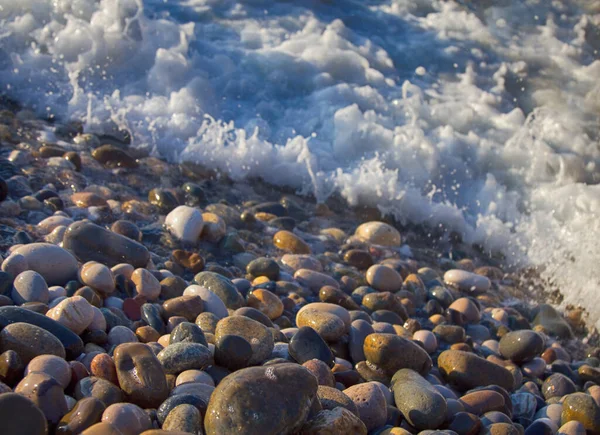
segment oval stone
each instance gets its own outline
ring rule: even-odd
[[[356,230],[355,235],[356,237],[366,242],[379,245],[393,247],[401,246],[401,235],[395,228],[388,224],[376,221],[372,221],[361,224]]]
[[[26,323],[14,323],[5,327],[0,333],[0,353],[12,350],[16,352],[24,364],[28,364],[34,358],[41,355],[54,355],[64,359],[66,356],[65,350],[59,339],[49,332],[37,326]]]
[[[284,433],[293,433],[301,428],[308,417],[311,405],[316,396],[318,386],[316,378],[307,370],[299,365],[283,363],[264,367],[252,367],[236,371],[221,381],[211,397],[205,419],[205,430],[207,435],[233,434],[262,435]]]
[[[47,434],[47,423],[44,413],[29,399],[20,394],[9,392],[0,395],[0,421],[2,421],[2,428],[1,430],[4,435],[20,435],[24,434],[31,435],[43,435]]]
[[[196,274],[193,281],[198,285],[207,289],[215,294],[220,298],[227,308],[232,309],[236,309],[241,307],[245,304],[243,298],[233,283],[227,278],[222,275],[212,272],[207,271]]]
[[[493,385],[497,385],[511,392],[514,387],[514,379],[512,374],[506,369],[502,367],[468,352],[456,350],[448,350],[441,353],[438,359],[438,366],[441,373],[445,380],[463,391],[481,386]]]
[[[491,286],[491,282],[487,277],[463,270],[459,269],[450,269],[444,275],[444,281],[448,284],[457,287],[459,290],[471,292],[486,292]]]
[[[244,316],[230,316],[219,321],[215,333],[215,339],[218,342],[228,335],[236,335],[245,339],[252,346],[252,356],[248,362],[248,365],[254,365],[259,364],[268,358],[273,350],[274,346],[273,336],[266,326],[256,321]]]
[[[533,331],[529,330],[516,330],[503,335],[499,343],[499,350],[502,356],[518,364],[532,360],[543,352],[544,348],[544,341],[540,335]]]
[[[380,333],[373,333],[366,337],[363,348],[367,361],[383,371],[387,376],[392,377],[399,369],[411,369],[425,376],[432,367],[432,360],[424,349],[412,341],[396,335]]]
[[[63,285],[70,280],[76,278],[78,269],[77,261],[71,253],[61,247],[48,243],[31,243],[19,247],[13,251],[11,255],[19,254],[23,256],[27,265],[27,269],[39,273],[45,280],[48,285]]]
[[[196,343],[179,342],[171,344],[158,353],[157,357],[163,367],[165,373],[176,375],[184,371],[194,369],[202,370],[214,363],[212,352],[206,346]]]

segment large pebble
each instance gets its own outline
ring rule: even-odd
[[[541,326],[547,334],[553,335],[562,338],[571,338],[573,335],[571,328],[565,320],[551,305],[545,304],[540,304],[538,307],[538,312],[533,321],[533,324]]]
[[[102,422],[111,424],[116,429],[123,435],[138,435],[144,431],[152,428],[152,424],[150,418],[146,412],[140,407],[130,403],[117,403],[107,407],[102,416]]]
[[[319,359],[332,368],[334,364],[334,357],[330,348],[320,335],[312,328],[306,326],[299,329],[290,340],[288,350],[291,357],[299,363],[302,364],[313,359]]]
[[[377,265],[370,266],[366,273],[366,279],[370,286],[378,291],[387,292],[396,292],[402,288],[402,278],[398,272],[392,268],[382,265],[377,264]]]
[[[245,339],[252,346],[252,356],[247,365],[254,365],[259,364],[269,357],[274,347],[273,336],[266,326],[256,321],[244,316],[230,316],[219,321],[215,333],[215,338],[217,342],[221,340],[228,335],[236,335]]]
[[[47,303],[49,300],[49,293],[48,286],[42,275],[32,270],[28,270],[21,273],[15,278],[11,295],[14,302],[19,305],[28,302],[38,302]]]
[[[63,300],[57,305],[55,307],[48,311],[47,316],[79,335],[88,327],[94,318],[94,309],[86,299],[80,296],[73,296]]]
[[[421,430],[438,428],[444,421],[446,417],[447,406],[446,401],[442,395],[425,379],[416,372],[409,369],[401,369],[393,376],[391,389],[392,389],[396,406],[411,425]]]
[[[595,434],[600,433],[600,409],[594,400],[590,395],[583,393],[574,393],[567,396],[564,400],[561,418],[561,422],[563,425],[571,421],[577,421],[581,422],[587,431]]]
[[[327,274],[307,269],[298,269],[294,274],[294,279],[298,281],[301,285],[307,288],[316,294],[323,286],[331,286],[339,289],[339,283],[333,278]]]
[[[285,363],[262,367],[253,367],[239,370],[226,377],[217,387],[210,399],[205,419],[205,430],[207,435],[234,434],[262,435],[266,434],[293,433],[299,430],[307,419],[311,405],[316,396],[318,384],[316,378],[306,369],[298,365]]]
[[[444,275],[444,281],[448,284],[457,287],[459,290],[471,292],[485,292],[491,287],[491,283],[488,278],[474,273],[459,269],[450,269]]]
[[[51,376],[57,380],[64,390],[70,385],[72,375],[70,366],[64,359],[54,355],[41,355],[32,359],[25,369],[25,375],[26,375],[32,372],[42,372]]]
[[[154,300],[158,298],[160,294],[161,290],[161,286],[158,280],[151,272],[144,268],[138,268],[132,273],[131,277],[131,281],[134,283],[136,291],[138,294],[143,296],[149,300]]]
[[[401,246],[401,235],[395,228],[388,224],[376,221],[372,221],[361,224],[356,230],[355,235],[356,237],[366,242],[379,245],[393,247]]]
[[[340,407],[347,409],[355,415],[358,416],[358,409],[354,403],[348,396],[338,389],[322,385],[319,385],[317,395],[321,404],[323,409],[331,410]]]
[[[463,315],[467,322],[472,323],[476,323],[480,321],[481,317],[479,310],[476,305],[471,299],[467,298],[460,298],[451,303],[448,309],[454,310],[458,312]]]
[[[363,347],[366,337],[374,332],[374,331],[370,323],[362,319],[357,319],[352,322],[349,334],[349,341],[348,346],[351,359],[355,364],[366,359]]]
[[[310,254],[311,250],[308,244],[297,235],[289,231],[281,230],[276,233],[273,237],[273,242],[276,247],[282,250],[289,252],[293,254]]]
[[[507,333],[501,339],[499,343],[499,351],[503,357],[509,359],[518,364],[532,360],[537,356],[541,354],[544,349],[544,341],[540,335],[533,331],[529,330],[520,330]]]
[[[321,262],[314,257],[310,255],[302,254],[286,254],[281,257],[281,262],[285,265],[289,267],[294,271],[301,269],[307,269],[319,272],[323,272],[323,267]]]
[[[139,405],[145,408],[156,408],[165,400],[169,393],[169,389],[161,363],[148,346],[140,343],[128,343],[117,346],[114,352],[114,359],[120,386],[127,396],[130,401]]]
[[[110,267],[114,266],[121,263],[128,263],[137,268],[145,267],[150,259],[150,254],[145,246],[124,236],[115,233],[98,225],[85,221],[80,221],[72,224],[68,227],[63,240],[63,247],[71,251],[81,262],[96,261]],[[65,282],[60,282],[57,284],[62,284]]]
[[[330,312],[318,310],[301,310],[296,317],[296,322],[298,327],[312,327],[321,337],[327,341],[332,342],[338,341],[346,332],[346,326],[342,319],[336,315]]]
[[[363,422],[356,415],[344,408],[339,407],[329,410],[323,409],[311,418],[302,428],[301,433],[304,435],[348,434],[359,435],[367,435],[367,428]]]
[[[26,376],[15,388],[15,392],[20,394],[26,397],[32,401],[41,409],[49,423],[53,424],[57,424],[62,417],[67,413],[68,409],[66,399],[62,387],[55,378],[45,373],[37,372],[33,372]]]
[[[0,333],[0,353],[12,350],[16,352],[24,364],[28,364],[34,358],[41,355],[54,355],[64,359],[66,356],[65,350],[59,339],[49,332],[37,326],[26,323],[14,323],[5,327]]]
[[[380,369],[390,378],[400,369],[411,369],[425,376],[432,367],[432,360],[424,349],[410,340],[404,338],[396,335],[381,333],[375,333],[366,337],[364,344],[364,353],[368,362]]]
[[[48,285],[63,285],[70,280],[76,278],[78,269],[77,261],[73,255],[66,250],[50,243],[32,243],[23,245],[12,251],[11,255],[22,255],[26,263],[26,268],[42,275]]]
[[[180,240],[190,243],[196,243],[198,240],[204,226],[204,221],[201,213],[199,209],[192,207],[181,205],[172,210],[165,218],[165,225],[168,231],[174,236]]]
[[[386,400],[384,395],[379,386],[372,382],[368,382],[352,386],[342,392],[351,399],[357,407],[360,419],[363,421],[368,431],[381,427],[385,424],[387,416]]]
[[[441,353],[438,359],[439,370],[448,383],[454,384],[457,388],[463,391],[481,386],[493,385],[497,385],[511,392],[514,387],[514,379],[512,374],[505,368],[479,357],[472,353],[456,350],[449,350]]]

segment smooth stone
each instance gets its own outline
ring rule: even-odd
[[[192,406],[199,411],[201,415],[205,414],[210,396],[210,394],[200,394],[180,393],[171,396],[164,401],[157,410],[156,414],[158,422],[163,425],[171,411],[177,407],[183,405],[188,405]]]
[[[546,363],[541,357],[537,357],[532,360],[525,363],[521,366],[522,372],[526,375],[530,377],[540,377],[544,374],[546,367]]]
[[[395,228],[388,224],[376,221],[371,221],[361,224],[355,231],[355,236],[361,240],[370,243],[383,246],[394,247],[400,246],[402,241],[400,233]]]
[[[25,369],[25,376],[32,372],[42,372],[51,376],[57,380],[64,390],[70,385],[72,375],[70,366],[63,358],[53,355],[40,355],[31,360]]]
[[[46,373],[38,372],[33,372],[26,376],[15,388],[14,392],[24,396],[31,400],[44,414],[50,424],[57,424],[62,417],[68,412],[68,408],[63,389],[56,379]]]
[[[534,416],[534,419],[546,418],[552,421],[555,425],[560,426],[561,422],[562,404],[551,404],[538,410]]]
[[[330,312],[312,309],[303,309],[296,315],[296,323],[298,327],[311,327],[325,340],[329,342],[334,342],[339,340],[346,332],[346,326],[343,320],[336,315]]]
[[[566,376],[560,373],[554,373],[547,378],[542,385],[541,391],[545,399],[547,400],[553,397],[561,397],[568,394],[571,394],[577,391],[577,388],[573,381]]]
[[[209,212],[201,213],[204,222],[204,226],[200,238],[212,243],[217,243],[226,235],[227,231],[227,225],[224,219],[217,215]]]
[[[228,309],[236,309],[244,306],[244,299],[230,279],[214,272],[204,271],[194,276],[194,283],[212,292],[218,296]]]
[[[407,319],[408,315],[399,298],[394,294],[390,292],[373,292],[365,295],[362,299],[362,305],[370,311],[368,312],[373,312],[381,310],[389,310],[399,315],[403,319]]]
[[[401,369],[393,376],[391,384],[391,389],[394,395],[394,400],[397,407],[408,422],[416,428],[422,430],[438,428],[445,421],[447,410],[446,399],[425,379],[414,370],[406,369]]]
[[[457,311],[464,316],[468,323],[476,323],[480,321],[481,317],[479,310],[476,305],[471,299],[467,298],[459,298],[450,304],[449,309]]]
[[[83,350],[83,343],[80,337],[64,326],[52,319],[41,314],[23,308],[10,306],[0,307],[0,323],[7,324],[22,322],[36,326],[45,330],[57,338],[64,347],[68,359],[73,359],[78,357]]]
[[[123,326],[119,325],[112,328],[111,329],[108,335],[108,344],[112,346],[116,346],[121,344],[130,343],[134,343],[139,342],[134,332],[130,328]]]
[[[57,305],[55,307],[48,311],[47,316],[74,332],[75,334],[80,335],[90,324],[93,321],[95,313],[93,308],[87,300],[80,296],[73,296],[63,300]]]
[[[367,361],[371,364],[382,370],[388,377],[392,377],[399,369],[410,369],[415,371],[422,375],[426,375],[432,367],[432,360],[424,349],[410,340],[391,334],[374,333],[366,337],[363,348]]]
[[[585,426],[581,422],[573,420],[566,423],[561,426],[558,430],[558,435],[586,435],[587,433]]]
[[[334,357],[330,348],[320,335],[313,329],[309,327],[301,327],[290,340],[288,350],[291,357],[300,364],[302,364],[310,360],[315,359],[321,360],[330,367],[333,367],[334,363]]]
[[[196,243],[198,240],[204,226],[204,222],[201,211],[196,208],[182,205],[173,209],[165,218],[165,225],[167,229],[172,235],[178,239],[188,243]]]
[[[215,333],[216,342],[218,342],[224,337],[228,335],[236,335],[245,339],[252,346],[252,356],[248,362],[248,365],[256,365],[261,363],[269,357],[274,347],[274,342],[272,334],[263,324],[244,316],[231,316],[223,319],[218,322]]]
[[[367,428],[363,422],[355,415],[346,409],[340,407],[330,410],[321,410],[309,420],[304,425],[301,430],[301,434],[306,435],[348,434],[363,435],[367,435]]]
[[[214,382],[212,378],[206,372],[198,370],[188,370],[181,373],[177,376],[175,385],[177,386],[185,383],[192,382],[200,382],[214,387]]]
[[[271,280],[274,281],[278,280],[280,268],[276,261],[271,258],[261,257],[251,261],[246,268],[246,272],[251,275],[255,277],[265,276]]]
[[[361,319],[357,319],[352,322],[349,334],[349,340],[348,347],[352,361],[356,364],[366,359],[363,347],[366,337],[374,332],[371,324],[366,321]]]
[[[323,385],[318,385],[317,396],[321,404],[323,409],[330,410],[340,407],[344,408],[352,412],[355,416],[359,416],[358,409],[353,401],[343,392],[336,388],[330,387]]]
[[[197,408],[188,404],[181,404],[176,407],[169,413],[162,426],[163,430],[172,431],[178,431],[195,434],[202,432],[201,414]]]
[[[386,291],[395,292],[402,288],[402,278],[399,273],[390,267],[378,264],[370,267],[369,268],[366,273],[366,279],[369,285],[376,290],[386,292]]]
[[[448,284],[456,287],[460,290],[472,292],[486,292],[491,286],[491,282],[487,277],[463,270],[457,269],[451,269],[444,273],[444,281]]]
[[[477,356],[471,353],[457,350],[448,350],[441,353],[438,358],[438,366],[441,374],[447,382],[454,385],[460,390],[466,390],[482,386],[493,385],[497,385],[511,392],[514,387],[514,377],[507,369]]]
[[[125,168],[132,169],[138,167],[138,161],[122,149],[110,144],[104,144],[99,147],[94,149],[91,154],[94,159],[106,166],[110,168]]]
[[[16,304],[20,305],[27,302],[37,302],[48,303],[49,299],[49,295],[48,286],[43,277],[38,273],[32,270],[28,270],[21,273],[15,278],[11,295],[11,297]]]
[[[185,295],[167,300],[163,305],[163,307],[165,314],[165,318],[176,316],[180,316],[184,317],[189,321],[193,322],[202,311],[203,313],[204,306],[203,301],[198,295]]]
[[[146,303],[141,306],[141,317],[145,322],[156,330],[159,334],[163,334],[165,331],[165,325],[162,319],[160,307],[154,304]]]
[[[306,369],[295,364],[284,363],[265,367],[252,367],[236,371],[220,382],[210,400],[205,418],[205,431],[207,435],[242,433],[246,434],[293,433],[301,428],[307,419],[312,403],[316,396],[318,385],[315,377]]]
[[[365,425],[368,431],[381,427],[385,424],[387,417],[387,403],[384,395],[379,386],[372,382],[368,382],[352,386],[342,392],[353,401],[357,408],[360,418]]]
[[[95,424],[101,421],[102,415],[106,408],[103,402],[96,398],[92,397],[88,397],[78,401],[70,411],[62,417],[57,427],[56,432],[57,435],[71,435],[78,434]]]
[[[1,430],[3,435],[46,435],[48,432],[46,417],[40,408],[32,401],[26,397],[20,394],[9,392],[0,395],[0,420],[2,424]]]
[[[463,327],[455,325],[448,325],[442,324],[435,327],[432,332],[440,342],[443,342],[449,344],[461,343],[465,342],[466,338],[465,330]]]
[[[69,226],[64,236],[63,243],[63,247],[71,251],[81,262],[96,261],[110,267],[114,266],[121,263],[127,263],[137,268],[145,267],[150,259],[150,254],[145,246],[124,236],[115,233],[109,230],[87,221],[78,221]]]
[[[331,286],[339,289],[339,283],[333,278],[327,274],[307,269],[298,269],[294,274],[294,278],[298,283],[307,288],[314,293],[317,294],[322,287],[327,286]]]
[[[210,312],[220,319],[228,316],[227,308],[219,296],[213,292],[199,285],[191,285],[186,287],[183,293],[184,296],[199,296],[202,300],[204,304],[204,312]]]
[[[372,256],[368,251],[359,249],[349,249],[344,255],[344,261],[349,264],[361,270],[367,269],[374,264],[374,260]]]
[[[165,373],[176,375],[184,371],[192,369],[202,370],[214,363],[212,352],[206,346],[196,343],[190,343],[180,342],[171,344],[161,351],[157,356],[158,359],[162,365]]]
[[[319,385],[323,385],[331,387],[335,387],[336,383],[335,378],[329,366],[322,361],[317,359],[313,359],[306,362],[301,365],[308,369],[317,379]]]
[[[303,240],[295,234],[289,231],[281,230],[274,234],[273,239],[273,244],[278,248],[284,251],[289,252],[293,254],[310,254],[311,252],[310,246]]]
[[[252,347],[250,343],[243,337],[236,335],[226,335],[219,337],[215,345],[215,362],[219,365],[227,368],[233,371],[246,367],[251,359],[253,354]]]
[[[540,304],[538,307],[538,311],[532,323],[543,327],[545,332],[551,335],[557,336],[561,338],[571,338],[573,335],[571,328],[565,320],[551,305],[545,304]]]
[[[574,393],[566,396],[563,402],[563,407],[561,417],[561,424],[563,425],[571,421],[577,421],[581,422],[586,430],[590,433],[600,433],[600,409],[591,396],[584,393]]]
[[[111,227],[111,231],[131,239],[138,242],[142,241],[142,233],[139,228],[136,224],[130,221],[126,220],[118,220],[113,223]]]
[[[148,270],[144,268],[136,268],[131,276],[131,280],[135,286],[136,291],[139,295],[143,296],[148,300],[156,300],[159,296],[161,292],[161,285],[159,280]]]
[[[323,272],[323,266],[321,262],[311,255],[303,254],[286,254],[282,256],[280,261],[285,265],[292,269],[294,272],[300,269],[305,269],[312,270],[318,272]]]
[[[482,389],[467,393],[460,398],[460,402],[463,404],[465,411],[477,415],[481,415],[491,411],[506,412],[505,400],[502,394],[495,391]]]
[[[513,331],[503,335],[499,343],[499,349],[500,353],[503,357],[512,361],[518,364],[530,361],[543,352],[544,348],[544,342],[541,336],[535,332],[530,330],[521,330],[517,331]]]
[[[127,403],[117,403],[111,405],[106,408],[102,416],[102,422],[111,424],[117,430],[124,435],[137,435],[144,431],[152,428],[152,423],[148,414],[141,408],[135,404]]]
[[[140,343],[127,343],[117,346],[114,352],[114,358],[117,375],[121,388],[126,395],[128,400],[136,404],[145,408],[152,408],[156,407],[165,400],[169,393],[169,389],[161,363],[148,346]]]
[[[330,313],[335,315],[340,318],[343,322],[348,332],[352,321],[348,310],[340,306],[331,303],[319,302],[313,302],[302,307],[297,313],[296,318],[297,319],[303,316],[304,312],[309,311],[318,311]]]
[[[0,381],[12,387],[18,383],[22,378],[24,373],[25,367],[19,355],[14,350],[9,350],[0,354]]]
[[[262,312],[272,320],[279,318],[283,314],[284,308],[282,301],[274,294],[267,290],[258,288],[251,291],[247,297],[247,305],[256,309]]]
[[[121,431],[120,431],[112,425],[108,423],[104,422],[99,422],[85,430],[80,435],[123,435]],[[143,433],[147,433],[147,431]]]
[[[88,376],[83,378],[76,384],[74,392],[74,397],[78,400],[88,397],[94,397],[103,402],[105,406],[109,406],[115,403],[123,402],[124,398],[124,394],[122,390],[112,383],[101,378]]]
[[[423,347],[427,353],[432,354],[437,349],[438,345],[436,337],[431,331],[425,330],[419,330],[414,333],[412,339],[421,343],[422,343]]]
[[[60,340],[51,333],[38,326],[26,323],[12,323],[4,328],[0,333],[0,354],[12,349],[16,352],[24,364],[27,364],[36,357],[42,355],[54,355],[64,359],[66,356],[65,349]]]
[[[106,266],[97,262],[92,261],[84,264],[81,268],[79,272],[80,281],[91,288],[100,292],[104,295],[107,295],[111,293],[115,290],[115,280],[112,271]]]
[[[16,255],[22,255],[26,263],[26,269],[40,273],[48,285],[63,285],[70,280],[77,276],[78,268],[77,260],[70,252],[58,246],[48,243],[32,243],[23,245],[12,251],[11,256]]]

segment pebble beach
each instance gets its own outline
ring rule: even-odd
[[[6,99],[0,112],[0,249],[3,255],[0,276],[0,416],[2,434],[156,435],[161,434],[470,434],[600,434],[600,350],[584,322],[584,309],[557,310],[550,288],[533,291],[526,271],[503,269],[502,260],[454,237],[440,241],[432,228],[403,225],[369,207],[351,207],[333,197],[325,203],[270,186],[258,179],[235,181],[203,165],[168,163],[130,147],[126,138],[85,134],[80,123],[51,123]]]

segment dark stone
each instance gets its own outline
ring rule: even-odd
[[[82,161],[80,155],[76,152],[66,152],[63,156],[67,161],[71,162],[74,166],[76,171],[81,171],[82,167]]]
[[[227,368],[233,371],[246,367],[252,356],[252,348],[249,342],[241,336],[233,335],[225,335],[219,339],[215,345],[215,362],[219,365]]]
[[[157,356],[164,369],[165,373],[170,374],[178,374],[186,370],[195,369],[202,370],[211,365],[214,364],[213,355],[207,347],[196,343],[183,343],[179,343],[171,344],[161,351]]]
[[[254,308],[250,307],[243,307],[236,310],[233,314],[235,316],[242,316],[247,317],[260,323],[267,327],[273,327],[273,323],[265,314],[258,310]]]
[[[161,335],[165,333],[165,325],[162,319],[161,312],[161,308],[154,304],[148,303],[144,303],[141,308],[141,317],[147,324],[155,329]]]
[[[208,404],[206,400],[199,396],[194,394],[177,394],[166,399],[157,409],[157,416],[158,422],[162,425],[170,411],[177,406],[184,404],[192,405],[198,409],[203,416],[205,415]]]
[[[300,364],[313,359],[318,359],[324,362],[330,367],[334,367],[334,357],[332,352],[328,345],[314,329],[305,326],[299,329],[290,341],[288,349],[291,357]]]
[[[93,158],[107,167],[112,168],[116,168],[120,167],[125,168],[136,168],[138,165],[137,160],[128,154],[128,153],[121,149],[109,144],[105,144],[95,149],[92,153]]]
[[[286,216],[287,212],[286,208],[282,204],[275,202],[267,202],[258,204],[250,208],[250,211],[254,214],[261,212],[270,214],[274,215],[278,217]]]
[[[156,188],[151,190],[148,194],[148,201],[152,204],[157,206],[161,212],[168,213],[180,204],[175,195],[170,191],[166,189]]]
[[[79,336],[61,324],[46,316],[20,307],[8,306],[0,307],[0,324],[8,325],[8,324],[20,322],[28,323],[39,327],[47,331],[56,337],[62,344],[66,352],[66,356],[69,360],[77,358],[83,351],[83,342]]]
[[[150,259],[150,255],[145,246],[126,237],[106,229],[90,222],[82,221],[73,223],[69,226],[64,236],[63,243],[63,247],[69,250],[83,263],[90,261],[97,261],[110,267],[114,266],[121,263],[127,263],[137,268],[145,267]]]
[[[31,435],[43,435],[47,434],[47,423],[44,413],[30,400],[20,394],[10,392],[8,393],[0,394],[0,420],[2,423],[1,431],[3,435],[20,435],[24,434]]]
[[[291,231],[296,227],[296,221],[293,217],[284,216],[283,217],[279,217],[269,220],[268,223],[271,226],[280,229]]]
[[[142,238],[142,234],[138,226],[134,223],[130,221],[126,220],[117,220],[112,224],[111,229],[112,232],[119,234],[135,241],[140,242]]]
[[[262,257],[254,260],[249,263],[246,268],[246,272],[251,275],[255,277],[265,276],[271,280],[276,281],[279,276],[280,268],[276,261],[271,258]]]
[[[206,196],[204,190],[197,184],[190,182],[186,182],[182,187],[184,194],[186,205],[194,207],[203,204],[206,200]]]
[[[10,387],[13,387],[22,379],[25,367],[19,355],[13,350],[7,350],[0,355],[0,381],[6,384]]]
[[[96,377],[85,377],[78,382],[74,390],[74,395],[75,399],[80,400],[86,397],[94,397],[102,401],[106,407],[107,407],[115,403],[123,402],[125,398],[122,390],[109,381]]]
[[[544,349],[544,341],[540,335],[533,331],[529,330],[522,330],[506,333],[501,339],[499,343],[499,350],[502,356],[518,364],[533,360],[534,358],[542,353]]]
[[[187,322],[182,322],[173,329],[170,335],[170,344],[181,343],[197,343],[209,347],[207,342],[204,334],[200,327],[193,323]]]
[[[0,202],[5,200],[7,198],[9,190],[8,187],[7,183],[4,179],[0,177]]]
[[[89,397],[79,400],[70,412],[63,416],[58,425],[56,432],[57,435],[72,435],[79,434],[94,424],[99,422],[106,407],[102,401],[94,397]]]

